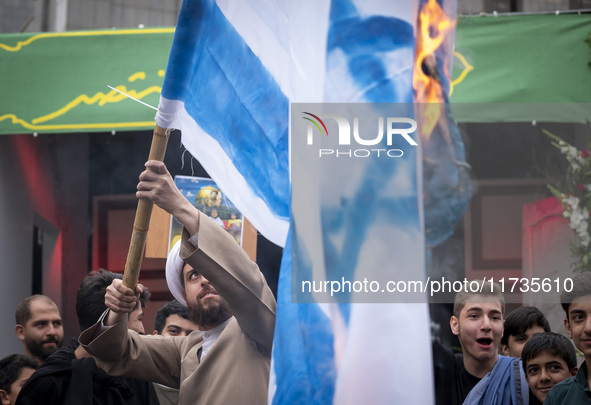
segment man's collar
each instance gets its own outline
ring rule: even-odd
[[[200,331],[204,338],[204,339],[210,337],[210,336],[214,336],[217,338],[229,323],[234,317],[232,315],[231,317],[215,327],[207,330],[201,331]]]
[[[589,391],[589,385],[587,379],[588,373],[586,364],[588,363],[585,360],[581,365],[575,377],[575,383],[584,391]]]

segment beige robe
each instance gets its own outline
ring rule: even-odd
[[[234,317],[200,363],[198,357],[203,341],[201,334],[198,330],[185,337],[172,337],[148,335],[140,335],[127,329],[127,317],[95,338],[103,318],[81,334],[80,341],[91,354],[96,357],[99,365],[112,375],[123,375],[159,383],[172,387],[179,387],[179,405],[200,404],[214,405],[249,404],[266,404],[275,317],[276,303],[274,297],[257,265],[252,262],[231,236],[206,216],[201,214],[197,250],[188,241],[189,234],[184,229],[180,254],[183,259],[206,277],[224,300]]]

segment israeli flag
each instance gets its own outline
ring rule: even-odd
[[[352,204],[335,207],[320,194],[309,201],[320,228],[312,229],[292,216],[290,172],[290,103],[315,102],[412,103],[412,76],[419,0],[296,0],[184,0],[179,18],[156,117],[158,126],[182,130],[182,142],[226,194],[263,235],[284,248],[278,291],[278,309],[269,390],[270,404],[329,404],[336,403],[433,404],[433,388],[428,309],[426,303],[292,303],[292,261],[321,277],[335,262],[353,277],[362,267],[389,264],[388,255],[394,254],[401,260],[386,269],[392,279],[424,279],[424,241],[421,192],[420,150],[402,165],[386,167],[374,162],[363,168],[351,192],[354,197],[368,192],[375,197],[370,202],[378,213],[386,207],[392,216],[405,221],[384,221],[373,215],[361,224]],[[322,176],[317,176],[310,188],[322,189]],[[328,208],[339,217],[339,222],[326,214]],[[291,220],[296,227],[289,232]],[[348,220],[341,214],[352,213]]]

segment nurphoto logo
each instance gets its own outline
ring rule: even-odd
[[[410,135],[417,129],[417,124],[414,119],[402,117],[378,117],[378,125],[377,136],[363,134],[367,137],[361,137],[359,126],[359,117],[353,117],[353,136],[351,136],[351,125],[348,119],[340,115],[332,114],[324,114],[320,116],[309,112],[303,112],[303,119],[307,120],[307,146],[314,146],[314,135],[331,137],[324,120],[330,119],[335,121],[338,127],[338,147],[332,148],[319,148],[319,157],[349,157],[366,158],[371,156],[380,157],[402,157],[404,153],[401,149],[393,148],[379,147],[380,145],[392,147],[394,137],[402,137],[410,146],[418,146]],[[383,145],[384,134],[386,138],[386,145]],[[384,121],[386,125],[384,130]],[[360,146],[355,148],[352,146]]]

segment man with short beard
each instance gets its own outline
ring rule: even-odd
[[[174,387],[179,387],[179,404],[266,404],[276,305],[274,297],[256,263],[252,262],[231,236],[204,214],[197,210],[179,191],[164,164],[157,161],[146,162],[147,169],[140,176],[137,198],[147,198],[177,218],[184,227],[181,242],[175,246],[167,262],[166,276],[168,285],[175,298],[189,308],[192,319],[200,328],[186,337],[142,336],[127,330],[127,313],[135,306],[136,296],[142,289],[139,285],[134,292],[116,280],[108,287],[105,302],[109,310],[104,313],[96,324],[82,333],[80,341],[110,375],[123,375],[143,379]]]
[[[96,362],[78,343],[78,339],[72,339],[71,343],[53,353],[41,367],[29,378],[20,391],[15,405],[160,405],[152,383],[136,379],[110,376],[103,370],[97,367]],[[121,274],[100,269],[98,272],[91,272],[84,277],[76,294],[76,314],[80,328],[85,329],[91,326],[106,309],[104,302],[105,291],[114,279],[121,279]],[[146,289],[141,294],[137,304],[147,303],[150,293]],[[143,326],[137,330],[143,331]]]
[[[456,354],[436,341],[433,346],[433,360],[435,383],[435,399],[437,405],[473,405],[477,404],[496,405],[528,405],[529,400],[527,383],[522,368],[520,359],[499,355],[500,340],[503,334],[503,317],[505,309],[505,299],[500,285],[479,280],[469,282],[466,287],[458,292],[454,300],[453,315],[450,320],[450,327],[453,334],[457,336],[462,350],[462,354]]]
[[[18,338],[23,342],[24,350],[24,354],[38,360],[41,365],[48,357],[62,346],[63,336],[63,329],[62,320],[59,309],[55,303],[50,297],[43,295],[33,295],[22,301],[17,307],[15,314],[16,325],[15,330]]]

